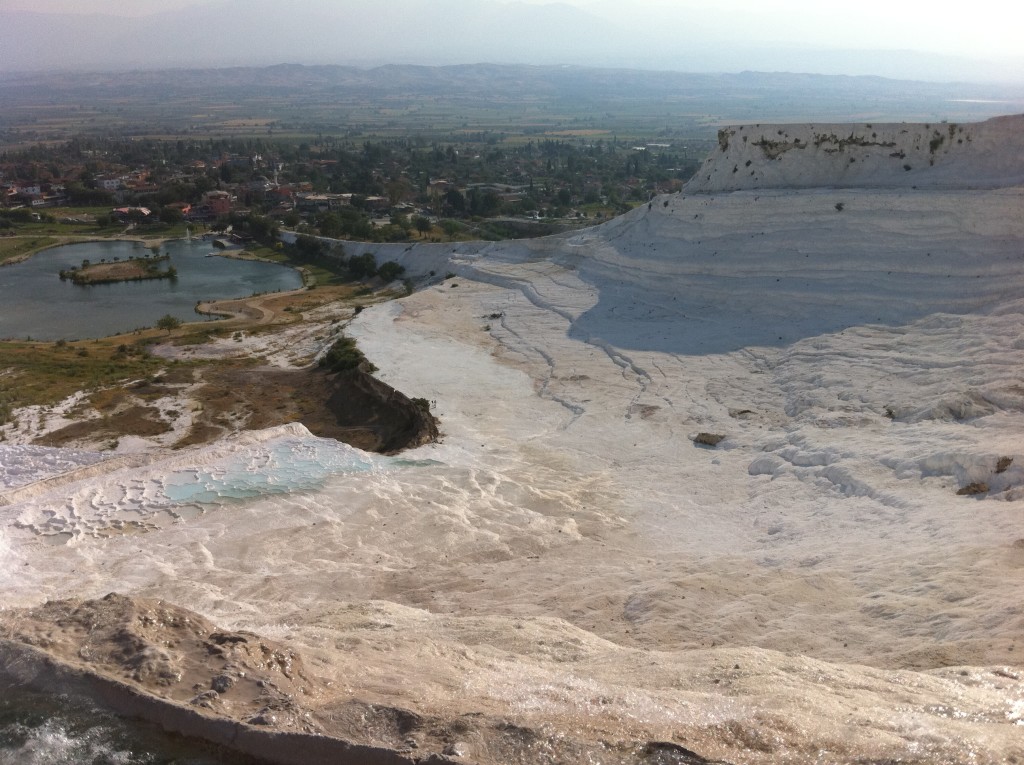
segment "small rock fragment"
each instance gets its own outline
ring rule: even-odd
[[[247,721],[249,725],[270,726],[276,725],[278,718],[267,709],[265,709]]]
[[[958,490],[955,494],[962,496],[976,495],[986,493],[989,491],[989,485],[983,482],[973,482]]]
[[[699,445],[716,446],[727,437],[725,435],[702,432],[692,438],[694,443]]]
[[[444,749],[442,753],[447,756],[462,757],[467,757],[469,750],[469,746],[464,742],[456,741],[447,745]]]
[[[207,690],[198,694],[189,701],[190,705],[203,707],[206,708],[213,708],[213,702],[219,698],[219,694],[214,690]]]

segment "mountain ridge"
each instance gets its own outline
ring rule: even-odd
[[[832,75],[744,70],[738,73],[664,71],[572,65],[545,65],[484,63],[435,66],[393,63],[370,67],[339,64],[307,64],[283,62],[265,66],[242,66],[132,69],[125,71],[93,70],[0,72],[0,92],[21,89],[31,92],[70,90],[85,96],[90,88],[105,87],[124,88],[173,85],[197,88],[232,87],[285,87],[295,91],[316,88],[372,87],[377,95],[430,87],[449,95],[454,87],[466,92],[523,94],[560,89],[566,97],[634,97],[645,95],[676,98],[721,95],[744,98],[807,90],[827,99],[861,98],[861,108],[870,108],[872,96],[911,101],[916,97],[985,101],[1006,100],[1008,109],[1016,102],[1024,106],[1024,87],[956,82],[941,83],[894,79],[869,75]]]

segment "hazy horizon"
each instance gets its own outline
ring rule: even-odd
[[[1024,83],[1024,60],[1014,36],[1024,25],[1024,7],[1009,8],[987,0],[972,4],[970,13],[947,14],[924,2],[883,3],[872,0],[859,4],[857,12],[796,0],[783,0],[768,7],[750,0],[736,0],[727,10],[704,2],[643,0],[627,5],[606,0],[515,0],[392,0],[385,15],[376,3],[297,0],[285,6],[266,0],[138,0],[130,4],[98,0],[0,0],[0,71],[160,69],[229,66],[264,66],[284,63],[374,66],[387,63],[438,65],[481,63],[558,64],[706,72],[768,71],[881,76],[895,79]]]

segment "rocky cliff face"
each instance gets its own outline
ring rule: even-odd
[[[759,124],[730,127],[719,130],[719,149],[713,153],[686,187],[689,192],[719,192],[767,188],[850,187],[887,188],[993,188],[1024,184],[1024,114],[997,118],[980,123],[816,124]]]

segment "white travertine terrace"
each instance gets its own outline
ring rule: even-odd
[[[1024,503],[1024,192],[1023,117],[976,125],[906,126],[907,146],[894,126],[874,126],[880,141],[921,169],[917,190],[902,182],[919,170],[890,172],[846,143],[844,173],[796,147],[773,159],[738,127],[692,186],[591,230],[538,240],[467,245],[365,246],[381,259],[399,259],[414,274],[456,274],[406,298],[361,312],[348,329],[391,386],[434,402],[443,440],[388,461],[319,443],[296,426],[127,465],[69,454],[67,463],[0,446],[11,487],[0,510],[0,598],[10,607],[117,592],[183,604],[217,623],[287,641],[337,695],[465,722],[456,747],[468,762],[646,762],[642,742],[668,741],[733,763],[1024,762]],[[244,481],[246,490],[192,498],[192,512],[165,514],[171,475],[215,475],[223,486]],[[849,135],[859,127],[759,126],[757,136]],[[747,157],[762,189],[710,181]],[[497,746],[497,720],[529,732],[518,754]],[[262,474],[269,454],[286,468],[254,482],[226,465]],[[19,475],[38,478],[79,465],[67,478],[20,486]],[[602,742],[638,742],[634,759]],[[947,139],[931,153],[925,140],[938,129]],[[360,733],[368,743],[400,746],[370,731]],[[715,447],[695,442],[701,433],[725,436]],[[150,513],[145,523],[124,524],[127,512]],[[301,480],[316,453],[316,481]]]

